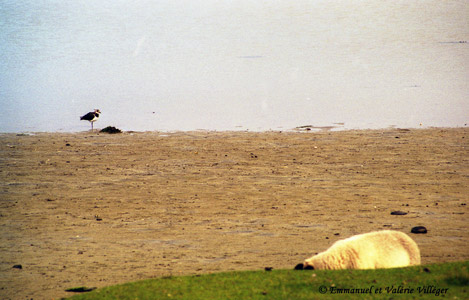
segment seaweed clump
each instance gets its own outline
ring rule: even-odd
[[[100,131],[100,132],[105,133],[114,134],[118,133],[122,133],[123,132],[119,129],[113,126],[109,126],[101,130]]]

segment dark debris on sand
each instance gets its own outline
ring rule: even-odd
[[[105,133],[114,134],[118,133],[122,133],[123,132],[119,129],[113,126],[109,126],[105,128],[100,131],[100,132]]]

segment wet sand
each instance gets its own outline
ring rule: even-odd
[[[266,267],[291,268],[313,253],[325,250],[335,241],[355,234],[384,229],[394,229],[409,233],[421,248],[423,264],[469,260],[469,230],[468,212],[469,192],[469,129],[398,129],[326,132],[229,132],[127,133],[112,135],[95,133],[41,133],[33,135],[0,134],[0,299],[47,299],[71,296],[64,289],[78,286],[99,287],[160,276],[194,274],[235,270],[254,270]],[[428,234],[410,234],[412,226],[426,226]],[[390,215],[395,210],[405,211],[407,215]],[[11,268],[19,263],[23,269]]]

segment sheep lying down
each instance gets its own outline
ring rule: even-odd
[[[384,230],[357,235],[336,242],[327,250],[311,257],[295,267],[296,270],[307,269],[315,269],[320,270],[327,269],[331,270],[344,269],[364,269],[395,268],[416,265],[420,265],[420,252],[416,243],[406,234],[398,231]]]

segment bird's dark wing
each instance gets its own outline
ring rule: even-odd
[[[89,121],[93,119],[94,117],[94,113],[92,112],[90,112],[84,115],[85,116],[80,117],[80,120],[87,120]]]

